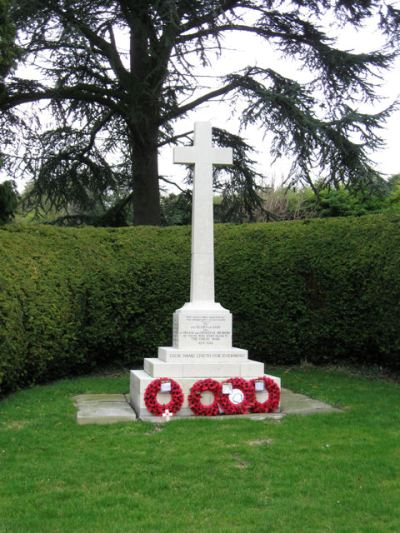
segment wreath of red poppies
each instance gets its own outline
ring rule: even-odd
[[[204,379],[196,382],[191,388],[188,400],[189,407],[196,416],[214,416],[219,414],[219,405],[221,393],[221,384],[215,380],[211,379]],[[214,400],[211,404],[207,405],[202,404],[202,393],[207,391],[211,392],[214,396]]]
[[[239,378],[231,378],[223,383],[231,383],[234,390],[235,389],[239,389],[244,393],[244,398],[242,402],[238,404],[232,403],[229,397],[229,394],[221,394],[220,401],[220,405],[223,410],[225,414],[229,415],[242,414],[248,413],[253,404],[255,400],[255,396],[254,385],[242,378],[238,377]]]
[[[247,381],[243,378],[231,378],[223,382],[232,384],[232,389],[240,389],[244,395],[243,401],[237,405],[230,401],[229,394],[222,394],[222,383],[210,378],[197,381],[191,388],[188,398],[188,404],[193,413],[198,416],[214,416],[220,414],[221,409],[225,415],[245,414],[249,412],[258,413],[272,412],[278,409],[280,401],[280,388],[274,380],[265,376]],[[161,416],[167,409],[175,415],[181,408],[184,400],[184,396],[180,385],[171,378],[159,378],[152,381],[147,387],[145,391],[144,399],[147,410],[156,416]],[[165,404],[158,403],[157,396],[161,389],[161,385],[165,382],[171,382],[170,401]],[[264,402],[257,401],[255,388],[258,381],[263,381],[268,397]],[[210,391],[214,396],[213,402],[207,406],[202,403],[202,392]]]
[[[166,378],[159,378],[152,381],[147,387],[145,391],[144,399],[147,410],[156,416],[161,416],[164,411],[168,410],[175,415],[181,408],[184,400],[184,396],[180,385],[172,379]],[[164,382],[171,382],[171,389],[170,393],[171,397],[170,401],[166,404],[160,404],[157,399],[157,395],[161,389],[161,384]]]
[[[263,376],[262,377],[250,380],[254,393],[254,400],[253,404],[251,408],[252,412],[259,413],[272,412],[277,410],[279,406],[280,400],[280,388],[276,382],[273,379]],[[266,401],[262,402],[257,401],[256,397],[255,388],[255,383],[258,381],[264,381],[265,388],[268,393],[268,397]]]

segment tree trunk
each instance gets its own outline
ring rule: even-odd
[[[133,136],[132,156],[133,178],[133,199],[134,225],[152,225],[159,226],[161,222],[160,205],[160,198],[158,168],[157,133],[146,134],[143,130],[139,135],[137,134]]]

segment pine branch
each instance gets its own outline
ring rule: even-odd
[[[160,125],[165,123],[176,118],[185,114],[191,110],[208,101],[214,98],[225,95],[237,88],[239,84],[238,80],[234,80],[226,85],[218,89],[211,91],[204,95],[186,104],[181,106],[176,109],[169,112],[161,117],[160,121]]]
[[[35,83],[31,83],[32,89],[27,92],[22,91],[16,94],[4,95],[0,96],[0,109],[7,111],[22,104],[46,100],[76,100],[84,102],[95,102],[106,107],[111,109],[115,112],[124,115],[124,108],[118,103],[110,99],[112,93],[107,89],[103,89],[97,86],[81,84],[74,87],[45,88]]]
[[[193,16],[192,19],[185,23],[180,25],[180,33],[182,33],[192,29],[195,27],[199,27],[206,23],[212,24],[217,17],[235,8],[242,7],[248,7],[250,3],[239,0],[224,0],[220,1],[217,9],[214,9],[205,13],[200,16]],[[181,15],[186,14],[187,10],[188,3],[184,0],[181,3],[182,8]]]
[[[75,17],[72,10],[67,8],[64,12],[61,8],[56,7],[55,10],[63,21],[64,20],[69,24],[71,24],[79,30],[88,40],[94,47],[96,47],[109,62],[115,74],[124,88],[129,88],[129,84],[130,78],[129,73],[125,68],[115,46],[104,39],[81,20]]]
[[[175,182],[168,179],[165,176],[161,175],[159,177],[159,181],[160,180],[171,185],[176,187],[177,188],[183,193],[184,193],[187,191],[181,187]]]

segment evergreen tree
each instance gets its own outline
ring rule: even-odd
[[[27,137],[28,148],[24,153],[25,170],[34,177],[33,197],[45,196],[58,207],[72,202],[84,209],[92,202],[102,201],[111,193],[120,199],[113,212],[133,202],[135,224],[160,224],[160,179],[157,158],[159,147],[181,141],[174,133],[174,123],[205,102],[229,96],[234,107],[240,101],[245,103],[241,119],[243,125],[259,124],[273,135],[272,151],[275,158],[289,155],[293,158],[292,179],[313,186],[312,169],[323,168],[325,182],[334,185],[365,182],[375,175],[368,158],[368,150],[378,148],[381,142],[376,130],[388,116],[389,110],[372,116],[359,112],[357,103],[375,100],[373,74],[389,67],[398,50],[400,11],[389,2],[372,0],[20,0],[11,4],[11,13],[18,33],[21,58],[26,64],[39,63],[43,79],[38,81],[11,74],[6,79],[6,93],[0,95],[0,140],[4,145]],[[283,56],[294,58],[313,74],[313,82],[302,84],[272,69],[253,66],[221,77],[219,88],[201,90],[191,63],[195,55],[206,65],[216,47],[224,54],[222,39],[229,32],[255,34],[279,50]],[[215,141],[222,145],[228,141],[234,148],[236,167],[231,173],[231,182],[244,191],[242,209],[247,211],[257,204],[254,173],[249,155],[239,137],[215,132]],[[334,37],[337,27],[347,24],[360,30],[366,22],[374,22],[388,42],[382,50],[371,53],[354,53],[337,48]],[[39,127],[44,102],[51,111],[56,125],[44,131]],[[28,120],[17,110],[25,103],[36,103],[34,120]],[[332,34],[328,35],[319,22],[329,16]],[[5,162],[10,170],[15,162],[9,151]],[[129,50],[123,50],[120,37],[126,35]]]
[[[11,18],[11,4],[10,0],[0,0],[0,91],[3,85],[5,76],[8,74],[12,67],[17,56],[17,49],[15,45],[15,28]]]
[[[10,181],[6,181],[0,184],[0,224],[4,224],[12,221],[15,215],[17,209],[18,203],[18,195],[15,189],[14,184]]]

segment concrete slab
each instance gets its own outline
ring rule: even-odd
[[[136,420],[136,415],[126,398],[124,394],[88,394],[86,395],[80,395],[73,398],[75,404],[77,408],[77,422],[79,425],[92,424],[107,424],[119,422],[130,422]]]
[[[108,424],[118,422],[130,422],[135,421],[137,417],[126,396],[122,394],[87,394],[75,396],[73,399],[78,410],[77,415],[77,423],[81,425],[88,424]],[[194,417],[193,415],[172,417],[171,420],[175,420],[187,418],[194,420],[200,418],[209,418],[217,420],[226,420],[236,418],[246,418],[254,420],[281,420],[284,416],[292,414],[303,415],[315,414],[319,413],[342,412],[342,410],[321,401],[313,399],[305,395],[293,392],[287,389],[282,389],[281,400],[281,412],[277,413],[250,414],[244,415],[224,415],[212,417]],[[157,423],[165,422],[164,417],[142,416],[141,420]]]
[[[313,414],[323,412],[342,412],[342,410],[323,402],[309,397],[305,395],[293,392],[287,389],[282,389],[281,394],[281,411],[285,414],[300,414],[304,415],[309,414]]]

